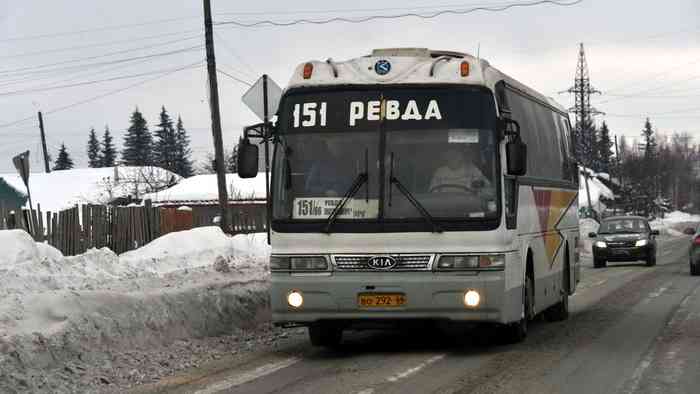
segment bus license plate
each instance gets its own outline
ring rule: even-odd
[[[366,308],[375,308],[396,307],[400,307],[406,304],[406,296],[403,294],[360,294],[358,298],[358,306]]]

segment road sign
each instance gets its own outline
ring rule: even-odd
[[[267,87],[267,114],[270,118],[276,114],[282,94],[282,89],[271,79],[265,75],[262,75],[242,97],[242,101],[262,120],[266,121],[265,116],[266,115],[264,105],[264,91],[265,79],[267,79],[266,83]]]
[[[29,155],[30,151],[26,151],[12,158],[14,165],[22,179],[26,187],[28,188],[28,181],[30,172]]]

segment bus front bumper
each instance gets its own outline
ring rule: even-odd
[[[451,321],[508,323],[520,320],[522,313],[522,285],[505,289],[505,271],[481,271],[477,273],[397,272],[335,272],[330,276],[305,276],[276,273],[272,275],[271,298],[272,320],[277,325],[306,325],[320,321],[342,321],[348,324],[375,321],[408,320],[446,320]],[[406,301],[402,306],[382,307],[361,306],[359,300],[361,294],[377,294],[402,295]],[[478,292],[480,301],[477,306],[466,306],[465,293],[470,290]],[[288,304],[288,295],[295,291],[303,296],[303,304],[297,308]]]

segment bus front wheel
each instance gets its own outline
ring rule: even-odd
[[[310,341],[314,346],[332,348],[337,348],[340,344],[342,340],[342,327],[332,323],[326,322],[318,322],[310,325],[308,329]]]
[[[505,344],[513,344],[521,342],[526,338],[528,329],[528,322],[532,314],[533,307],[532,302],[534,290],[532,277],[527,274],[524,289],[523,287],[522,306],[522,315],[520,320],[516,322],[504,325],[503,339]]]

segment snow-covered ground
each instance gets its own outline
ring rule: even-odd
[[[678,236],[683,235],[683,230],[687,227],[691,227],[695,228],[700,222],[700,215],[694,215],[679,211],[674,211],[665,215],[664,218],[658,218],[650,222],[650,226],[654,229],[658,230],[662,233],[674,236]]]
[[[100,377],[88,374],[79,378],[62,372],[67,365],[80,365],[89,370],[109,362],[119,352],[172,343],[180,339],[206,337],[227,334],[256,320],[256,316],[267,309],[267,285],[269,248],[264,234],[226,236],[218,227],[205,227],[166,235],[140,249],[117,256],[107,248],[90,250],[83,255],[67,257],[48,245],[36,243],[24,232],[19,230],[0,231],[0,245],[4,246],[0,260],[0,355],[0,392],[27,391],[64,392],[100,383]],[[104,379],[115,381],[117,374]]]

